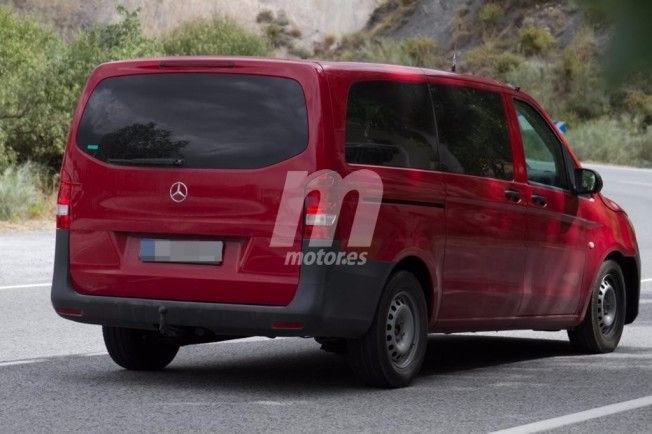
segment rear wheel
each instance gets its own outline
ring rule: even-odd
[[[124,368],[130,370],[158,370],[162,369],[172,362],[179,349],[179,345],[161,342],[153,331],[149,331],[124,328],[103,326],[103,333],[105,344],[109,354],[115,363]]]
[[[610,260],[604,262],[599,271],[589,307],[582,323],[578,326],[568,330],[568,334],[571,342],[576,349],[588,353],[604,353],[613,351],[617,346],[620,340],[624,326],[626,308],[625,285],[621,267],[614,261]]]
[[[358,339],[348,341],[349,357],[352,367],[358,376],[369,385],[380,387],[399,387],[406,386],[420,370],[424,358],[427,345],[427,312],[424,294],[418,279],[412,274],[406,271],[400,271],[391,276],[385,287],[371,326],[365,335]]]

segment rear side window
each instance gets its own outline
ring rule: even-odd
[[[412,83],[385,81],[367,81],[354,83],[349,91],[346,125],[346,158],[348,162],[353,163],[425,169],[438,169],[435,152],[434,117],[426,83]]]
[[[502,99],[500,94],[466,87],[438,85],[431,85],[431,89],[437,123],[437,128],[439,139],[439,153],[442,166],[448,171],[478,176],[508,180],[513,178],[513,160]]]
[[[302,89],[296,81],[278,77],[228,74],[191,73],[164,73],[113,77],[101,81],[92,93],[78,128],[77,143],[82,150],[95,158],[112,164],[144,166],[176,166],[192,168],[212,168],[241,169],[262,167],[279,162],[297,154],[306,148],[308,139],[306,105]]]

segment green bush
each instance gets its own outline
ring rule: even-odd
[[[487,76],[492,75],[494,70],[495,60],[498,54],[495,44],[493,40],[490,40],[467,51],[463,56],[463,71],[479,75]]]
[[[525,61],[523,57],[517,54],[508,51],[504,51],[496,56],[494,64],[495,74],[498,76],[505,74],[511,71],[519,68]]]
[[[33,153],[51,147],[61,131],[53,130],[50,120],[54,114],[50,103],[48,87],[52,81],[50,65],[53,58],[59,56],[63,46],[53,31],[40,25],[32,19],[20,17],[1,5],[0,8],[0,168],[17,159],[24,160],[31,157]]]
[[[283,27],[275,23],[269,23],[265,28],[265,34],[272,46],[277,48],[283,45],[283,43],[285,40],[285,33]]]
[[[424,36],[419,36],[405,39],[401,43],[402,47],[413,60],[414,64],[421,66],[435,67],[440,59],[441,53],[440,47],[437,41],[431,38]]]
[[[422,36],[397,40],[385,38],[367,38],[355,41],[355,46],[341,54],[340,59],[345,60],[385,63],[410,66],[414,66],[436,68],[440,66],[442,62],[441,52],[436,41],[430,38]]]
[[[15,220],[38,217],[44,214],[49,209],[49,196],[48,192],[51,192],[51,185],[46,181],[47,177],[45,170],[29,162],[18,166],[9,166],[0,171],[0,220]]]
[[[1,64],[11,63],[12,55],[20,58],[16,71],[16,86],[1,84],[0,89],[6,89],[15,102],[15,106],[12,110],[19,115],[1,121],[5,139],[4,147],[11,149],[17,161],[33,160],[48,165],[54,169],[58,167],[64,149],[71,116],[86,78],[97,65],[106,61],[160,54],[161,50],[156,41],[143,37],[136,12],[130,12],[123,8],[119,8],[122,19],[119,23],[103,26],[97,26],[81,33],[66,45],[52,33],[29,20],[9,13],[8,26],[0,25],[0,32],[7,31],[6,37],[1,38],[10,49],[0,55]]]
[[[561,71],[557,74],[564,100],[567,101],[564,111],[571,113],[579,118],[586,119],[600,116],[608,112],[609,106],[609,93],[606,85],[602,82],[600,68],[597,62],[596,44],[593,32],[588,29],[580,29],[574,39],[563,51],[560,60],[560,67]]]
[[[498,24],[503,17],[504,13],[503,8],[499,5],[495,3],[489,3],[482,5],[478,11],[478,20],[481,27],[483,31],[487,31],[495,29]]]
[[[209,19],[201,19],[185,23],[181,25],[163,37],[163,51],[168,55],[238,55],[261,56],[269,54],[269,48],[263,38],[244,29],[230,18],[215,16]]]
[[[58,169],[65,145],[71,117],[85,81],[95,66],[108,61],[168,54],[173,55],[216,54],[268,55],[269,49],[263,38],[244,30],[231,20],[219,17],[187,23],[158,39],[143,36],[137,11],[130,11],[119,6],[120,21],[114,24],[98,25],[79,33],[67,43],[60,39],[53,31],[30,18],[21,17],[0,5],[0,99],[0,169],[14,162],[31,160],[47,165],[54,170]]]
[[[556,65],[550,62],[538,59],[530,59],[521,63],[521,65],[503,74],[500,78],[508,83],[519,87],[530,94],[537,99],[542,106],[554,117],[559,116],[563,110],[562,102],[556,93],[556,84],[554,79],[556,70]]]
[[[274,15],[272,11],[268,9],[259,12],[256,18],[256,22],[259,23],[271,23],[274,19]]]
[[[521,66],[525,59],[518,54],[507,51],[503,48],[499,47],[494,39],[489,39],[482,44],[470,50],[466,53],[464,67],[470,71],[476,74],[501,78],[507,73]]]
[[[639,126],[640,122],[636,119],[631,117],[624,117],[618,118],[611,116],[591,120],[576,126],[571,125],[567,134],[567,139],[581,160],[647,167],[652,167],[652,126],[648,126],[642,131]]]
[[[530,24],[523,27],[518,34],[518,44],[521,51],[527,56],[546,54],[556,45],[556,40],[549,30],[545,28],[535,26]]]

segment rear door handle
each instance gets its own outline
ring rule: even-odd
[[[505,197],[509,200],[516,203],[520,202],[521,198],[521,195],[519,191],[512,189],[509,189],[505,190]]]
[[[547,204],[547,200],[544,196],[537,194],[533,194],[531,198],[533,204],[543,207],[545,207]]]

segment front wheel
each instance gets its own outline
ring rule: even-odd
[[[179,350],[179,346],[163,342],[156,336],[155,332],[117,327],[113,327],[103,326],[103,335],[106,347],[110,356],[116,364],[126,369],[131,370],[149,371],[162,369],[172,362]]]
[[[406,386],[419,372],[424,359],[427,345],[427,310],[423,290],[418,280],[413,274],[406,271],[399,271],[391,276],[385,287],[371,326],[363,337],[348,341],[349,358],[353,369],[359,377],[369,385],[389,388]]]
[[[615,261],[609,260],[603,263],[598,273],[598,277],[594,286],[591,301],[584,319],[580,325],[567,331],[571,342],[575,348],[582,352],[589,353],[601,353],[612,352],[617,346],[620,340],[624,326],[626,310],[625,283],[621,268]]]

